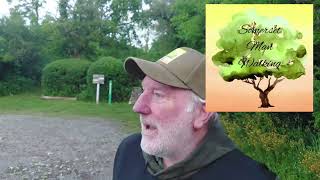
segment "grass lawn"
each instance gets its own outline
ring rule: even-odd
[[[71,116],[74,117],[98,117],[112,120],[116,121],[120,121],[126,131],[135,132],[139,130],[139,119],[137,114],[132,111],[132,105],[125,103],[114,103],[110,105],[106,103],[95,104],[95,102],[72,101],[68,100],[44,100],[40,98],[40,93],[27,93],[23,94],[10,96],[0,97],[0,114],[24,114],[37,115],[65,117]]]

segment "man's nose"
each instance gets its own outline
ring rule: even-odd
[[[149,106],[148,99],[147,94],[146,96],[143,92],[139,97],[135,103],[133,107],[133,111],[140,114],[147,114],[151,113],[151,110]]]

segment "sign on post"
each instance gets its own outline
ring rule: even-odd
[[[102,74],[103,75],[99,74],[93,74],[93,84],[97,84],[96,93],[96,104],[99,104],[99,98],[100,88],[100,84],[104,84],[104,75]]]

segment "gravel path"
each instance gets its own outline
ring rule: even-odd
[[[94,179],[112,180],[112,175],[113,161],[117,146],[126,135],[125,133],[121,132],[119,124],[96,118],[63,118],[17,115],[0,115],[0,179],[35,179],[56,179],[89,180]]]

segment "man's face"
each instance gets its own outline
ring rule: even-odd
[[[193,113],[190,113],[190,106],[193,107],[192,95],[191,91],[166,85],[153,80],[147,76],[143,79],[142,84],[143,92],[138,99],[133,108],[134,111],[140,114],[141,131],[142,135],[141,146],[142,150],[149,154],[161,157],[165,157],[174,156],[176,152],[179,152],[179,149],[183,149],[185,145],[187,145],[193,137],[193,127],[192,122],[194,117]]]

